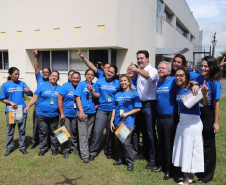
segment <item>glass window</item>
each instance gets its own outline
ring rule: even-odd
[[[53,70],[64,71],[68,71],[68,51],[52,51],[52,68]]]
[[[40,51],[39,54],[39,60],[38,58],[39,63],[39,67],[41,70],[46,67],[49,68],[50,68],[50,51]]]
[[[0,69],[5,70],[9,69],[8,54],[8,52],[0,52]]]
[[[77,55],[78,51],[77,50],[75,51],[76,50],[71,50],[70,53],[70,70],[81,71],[85,71],[87,68],[88,70],[88,68],[83,60],[84,59],[82,59]],[[87,58],[87,52],[86,50],[82,50],[84,56]]]

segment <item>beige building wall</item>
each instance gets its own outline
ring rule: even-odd
[[[20,76],[29,86],[34,91],[36,88],[36,83],[34,71],[34,58],[31,51],[37,47],[39,51],[68,50],[75,52],[77,47],[83,50],[107,49],[110,52],[112,48],[117,50],[116,62],[120,73],[125,73],[127,68],[132,62],[136,63],[136,51],[143,49],[148,50],[150,55],[150,64],[155,67],[155,49],[159,47],[187,47],[191,50],[185,55],[188,59],[192,58],[192,43],[175,30],[176,17],[178,17],[194,36],[199,32],[198,26],[185,1],[183,0],[164,0],[168,7],[175,13],[174,21],[171,26],[166,22],[163,23],[163,34],[156,33],[156,22],[157,0],[91,0],[69,0],[65,1],[59,0],[42,0],[37,2],[29,0],[14,0],[8,1],[0,0],[0,18],[1,16],[0,31],[1,35],[0,40],[0,51],[8,51],[9,57],[9,67],[14,66],[20,68]],[[67,82],[67,71],[60,71],[60,84]],[[0,86],[8,75],[6,70],[0,70]],[[82,75],[85,72],[81,71]]]

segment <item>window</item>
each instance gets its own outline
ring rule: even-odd
[[[42,69],[45,67],[47,67],[53,70],[64,71],[68,71],[72,69],[78,71],[84,71],[88,68],[83,60],[77,55],[78,51],[76,50],[56,50],[54,51],[39,51],[39,68]],[[97,62],[100,61],[104,64],[111,62],[111,63],[116,64],[116,58],[117,50],[114,50],[107,49],[103,50],[82,50],[84,56],[87,58],[96,65]]]
[[[188,36],[188,32],[183,28],[182,27],[182,26],[177,23],[176,24],[176,30],[180,33],[185,37],[187,38]]]
[[[9,69],[8,56],[8,52],[0,52],[0,69],[3,70],[8,70]]]
[[[156,32],[161,33],[162,33],[162,28],[164,15],[164,11],[162,2],[159,0],[157,0],[157,5],[156,20]]]
[[[171,17],[170,12],[169,14],[166,10],[165,12],[165,20],[169,23],[171,23]]]

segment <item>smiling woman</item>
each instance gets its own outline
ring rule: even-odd
[[[30,107],[31,106],[39,99],[41,100],[40,101],[37,107],[36,114],[37,112],[38,123],[38,127],[40,146],[40,151],[38,155],[40,156],[44,156],[48,149],[48,136],[50,132],[51,147],[52,151],[52,155],[57,155],[58,153],[58,141],[53,131],[57,129],[59,121],[59,111],[58,107],[57,100],[59,93],[61,90],[61,86],[56,83],[59,79],[59,72],[55,70],[53,70],[50,75],[49,80],[50,78],[49,83],[46,83],[38,87],[33,97],[29,102],[24,110],[24,112],[28,111]]]
[[[18,109],[18,105],[22,105],[23,109],[21,110],[25,110],[26,105],[24,101],[24,93],[25,93],[29,96],[33,95],[32,91],[28,89],[28,86],[23,82],[19,80],[19,69],[15,67],[11,67],[8,72],[9,74],[8,81],[3,84],[1,88],[1,90],[0,101],[6,104],[6,108],[5,111],[8,130],[7,137],[7,142],[6,149],[7,149],[4,155],[7,156],[12,152],[13,146],[13,139],[16,123],[10,124],[9,121],[9,112],[8,107],[11,106],[14,110]],[[26,110],[23,115],[22,122],[18,123],[19,135],[19,146],[20,150],[23,154],[27,154],[25,143],[25,131],[27,115],[27,114]]]

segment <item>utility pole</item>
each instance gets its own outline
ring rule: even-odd
[[[216,33],[215,31],[212,42],[213,46],[212,51],[212,56],[214,57],[215,50],[216,42],[217,42],[216,37]]]

